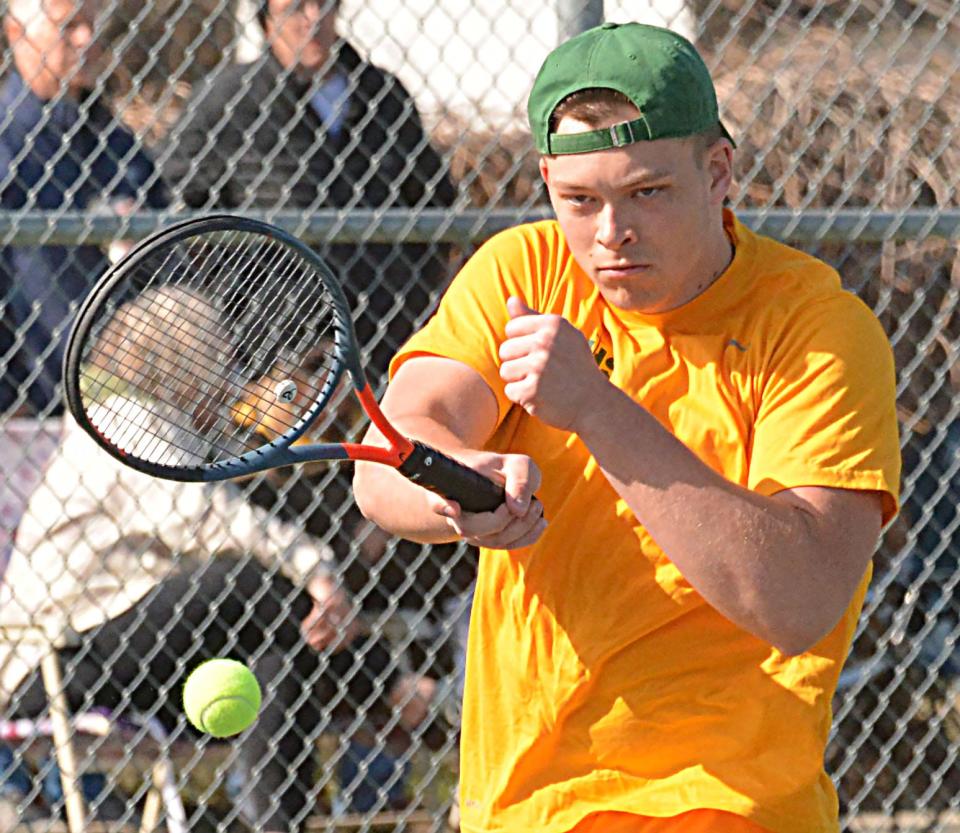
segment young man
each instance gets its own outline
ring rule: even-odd
[[[679,831],[807,833],[838,830],[837,797],[822,763],[836,678],[851,641],[879,531],[896,512],[899,466],[892,353],[874,316],[823,262],[748,231],[723,205],[731,181],[732,141],[719,121],[715,91],[704,63],[687,41],[669,31],[637,24],[605,24],[564,43],[548,57],[534,84],[527,109],[556,219],[504,231],[482,247],[456,278],[432,320],[395,357],[384,409],[402,430],[439,446],[505,485],[506,503],[493,513],[469,514],[378,466],[357,466],[354,484],[361,510],[394,533],[430,542],[463,538],[482,547],[468,653],[462,741],[461,810],[464,831]]]

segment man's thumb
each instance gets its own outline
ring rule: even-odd
[[[531,308],[521,299],[515,296],[510,296],[507,301],[507,311],[511,318],[515,318],[527,315],[533,315],[538,314],[537,311]]]

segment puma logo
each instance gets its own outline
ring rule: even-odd
[[[741,352],[745,352],[748,350],[749,344],[745,345],[739,342],[738,340],[732,338],[727,341],[726,346],[733,346]]]

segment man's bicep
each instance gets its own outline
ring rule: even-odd
[[[465,447],[479,448],[489,439],[496,427],[498,416],[497,400],[487,383],[476,370],[457,360],[435,356],[417,356],[401,365],[388,387],[382,403],[385,413],[402,431],[436,423],[442,426]]]

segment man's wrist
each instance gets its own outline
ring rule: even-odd
[[[610,423],[611,408],[618,406],[618,401],[625,396],[605,375],[598,373],[598,379],[584,398],[584,404],[579,410],[576,421],[571,430],[586,441],[589,436],[608,430]]]

